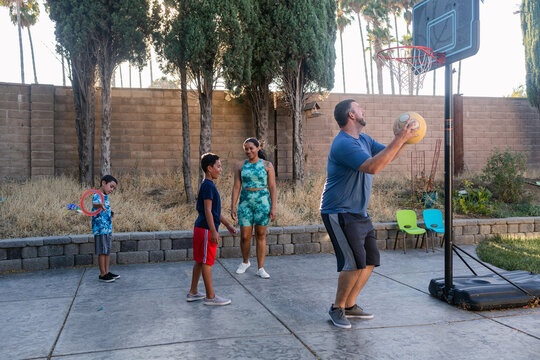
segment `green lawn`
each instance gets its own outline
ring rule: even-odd
[[[523,239],[506,236],[497,235],[491,239],[487,239],[480,243],[476,250],[480,259],[493,265],[506,270],[523,270],[539,274],[540,272],[540,238]]]

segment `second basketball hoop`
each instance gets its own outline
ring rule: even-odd
[[[422,46],[400,46],[384,49],[378,52],[377,56],[384,66],[388,67],[392,75],[405,91],[413,92],[411,91],[421,88],[426,74],[431,68],[434,63],[438,66],[444,64],[445,60],[444,54],[434,52],[430,48]]]

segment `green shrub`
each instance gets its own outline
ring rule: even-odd
[[[471,180],[466,180],[463,182],[464,190],[460,192],[454,190],[453,199],[453,205],[456,212],[467,214],[471,213],[488,215],[491,211],[490,200],[493,194],[487,189],[481,186],[475,188],[475,184]]]
[[[495,150],[492,156],[488,159],[487,164],[483,171],[482,179],[492,191],[495,197],[501,201],[507,203],[515,203],[521,201],[522,197],[522,190],[524,182],[523,174],[527,169],[525,155],[518,153],[512,153],[507,149],[504,151]]]

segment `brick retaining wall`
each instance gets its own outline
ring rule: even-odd
[[[93,265],[97,264],[97,258],[94,254],[94,243],[92,234],[8,239],[0,240],[0,273],[12,271],[31,271],[64,267]],[[155,232],[114,233],[111,252],[111,264],[123,264],[157,262],[170,262],[192,260],[193,256],[192,243],[192,231],[166,231]],[[305,226],[269,227],[267,231],[267,255],[282,255],[324,253],[333,251],[329,237],[323,225],[307,225]],[[540,217],[521,217],[517,218],[493,219],[454,219],[455,244],[476,244],[485,238],[497,234],[506,234],[524,237],[540,237]],[[216,257],[226,258],[241,257],[240,236],[231,236],[225,229],[219,232],[222,240],[218,246]],[[392,249],[397,229],[396,222],[374,223],[378,247],[383,250]],[[407,237],[407,248],[414,247],[414,237]],[[252,247],[250,256],[255,256],[255,246]],[[401,240],[397,245],[401,249]]]

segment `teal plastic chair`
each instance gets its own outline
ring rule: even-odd
[[[445,229],[443,220],[443,216],[442,212],[438,209],[425,209],[423,213],[424,222],[427,229],[429,230],[432,241],[432,247],[434,242],[433,235],[438,234],[444,234],[440,242],[440,246],[442,246],[444,242],[444,237]]]
[[[406,234],[416,235],[416,239],[415,248],[417,247],[420,235],[424,235],[423,236],[422,244],[424,242],[426,234],[426,230],[422,228],[418,227],[417,222],[416,213],[412,210],[399,210],[396,212],[396,216],[399,228],[399,231],[396,232],[396,236],[394,244],[394,249],[395,251],[398,240],[399,233],[402,232],[403,234],[403,250],[406,254],[406,241],[405,243]],[[428,252],[427,245],[426,241],[426,252]]]

